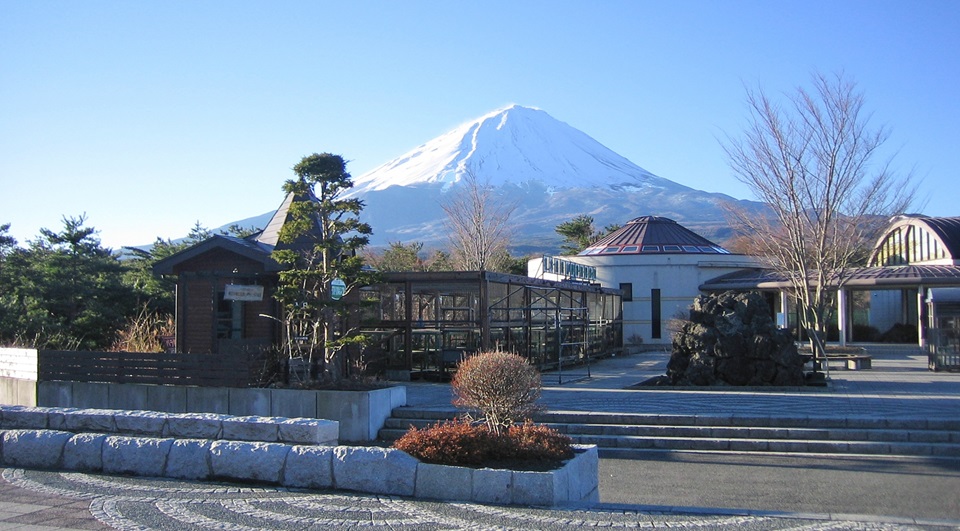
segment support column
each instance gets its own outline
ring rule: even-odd
[[[917,287],[917,302],[918,306],[917,319],[918,344],[921,349],[925,348],[926,344],[926,336],[927,307],[924,296],[925,290],[924,286],[922,284]]]
[[[782,323],[783,328],[788,329],[789,327],[789,311],[788,295],[786,291],[781,290],[779,293],[780,299],[779,309],[779,313],[782,317],[783,322]]]
[[[840,288],[837,293],[838,315],[838,325],[840,346],[846,346],[847,340],[847,290]]]

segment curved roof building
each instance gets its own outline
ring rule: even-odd
[[[960,217],[931,217],[906,215],[894,218],[875,246],[869,262],[869,266],[895,266],[913,264],[940,265],[960,265]]]

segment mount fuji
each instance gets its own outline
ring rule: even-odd
[[[381,246],[394,242],[423,242],[428,246],[444,247],[446,243],[445,214],[440,205],[463,185],[465,176],[472,175],[479,184],[492,186],[494,200],[516,203],[511,219],[513,254],[558,251],[560,239],[553,228],[583,213],[593,217],[595,228],[622,223],[643,215],[666,216],[715,241],[730,237],[721,204],[732,202],[746,208],[761,210],[762,204],[738,200],[723,194],[703,192],[653,174],[621,156],[579,130],[538,109],[514,105],[493,112],[458,127],[354,179],[354,186],[346,197],[358,197],[366,203],[360,218],[374,227],[370,245]]]
[[[460,181],[467,172],[473,172],[481,182],[494,186],[530,183],[542,184],[550,190],[618,186],[684,191],[691,189],[654,175],[612,151],[584,133],[538,109],[512,105],[462,125],[354,179],[353,195],[361,197],[397,186],[441,185],[445,191]]]
[[[443,245],[446,237],[445,214],[440,206],[448,193],[455,192],[468,174],[494,189],[493,197],[518,204],[511,217],[515,252],[556,252],[560,241],[554,227],[581,214],[592,215],[596,227],[622,223],[645,214],[671,218],[710,239],[722,240],[731,236],[721,204],[732,203],[760,211],[762,204],[738,200],[723,194],[703,192],[652,174],[575,128],[538,109],[514,105],[493,112],[458,127],[354,179],[350,196],[362,198],[366,205],[362,216],[374,229],[372,245],[414,241]]]

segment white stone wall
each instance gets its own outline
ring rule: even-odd
[[[280,417],[236,417],[227,415],[194,413],[177,414],[148,411],[30,407],[22,406],[0,406],[0,428],[38,430],[48,429],[76,433],[100,433],[161,438],[165,437],[191,439],[222,439],[243,441],[276,442],[289,444],[338,445],[338,422],[320,419],[292,419]]]
[[[32,349],[0,348],[0,404],[17,404],[35,406],[37,391],[37,350]]]
[[[38,372],[38,351],[34,349],[0,348],[0,378],[11,378],[36,381]]]
[[[452,467],[422,463],[402,451],[390,448],[334,446],[295,445],[273,442],[238,441],[77,433],[53,429],[0,429],[0,466],[52,469],[202,480],[215,479],[269,483],[292,488],[340,489],[379,494],[446,500],[458,500],[505,504],[551,506],[571,503],[586,504],[598,502],[598,455],[596,446],[577,446],[578,454],[556,471],[536,472]]]

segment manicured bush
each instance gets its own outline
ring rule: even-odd
[[[458,465],[481,465],[488,455],[490,447],[495,445],[494,437],[489,430],[460,419],[446,422],[439,422],[433,426],[421,430],[413,427],[394,443],[394,447],[408,453],[422,461],[430,463]]]
[[[571,447],[572,441],[569,437],[543,425],[536,424],[528,420],[523,424],[510,426],[507,437],[517,452],[516,458],[522,460],[551,461],[568,459],[574,455]]]
[[[523,468],[557,464],[573,456],[570,438],[545,426],[535,424],[530,421],[509,427],[503,434],[497,435],[484,424],[473,424],[461,419],[439,423],[421,430],[414,427],[394,443],[395,447],[427,463],[461,466],[481,466]]]
[[[498,435],[515,423],[524,419],[536,410],[536,402],[540,395],[541,384],[539,371],[519,355],[503,352],[483,352],[467,358],[459,364],[456,374],[451,384],[455,397],[453,402],[457,407],[480,411],[481,419],[494,434]]]

